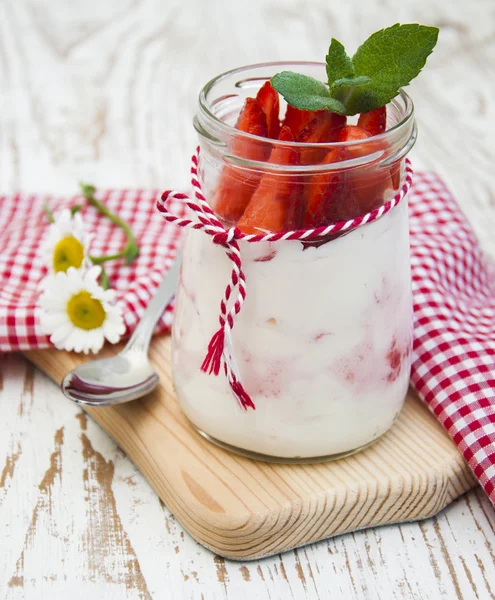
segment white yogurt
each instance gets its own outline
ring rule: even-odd
[[[181,278],[177,295],[173,336],[173,365],[176,390],[184,412],[199,429],[220,441],[244,450],[282,458],[314,458],[353,451],[375,440],[389,429],[403,404],[409,381],[412,335],[412,302],[410,277],[407,205],[405,200],[378,220],[321,246],[304,249],[300,242],[288,242],[241,244],[243,267],[247,280],[247,298],[232,332],[234,353],[242,382],[257,409],[242,410],[233,396],[222,370],[218,377],[200,371],[210,339],[218,328],[219,304],[230,276],[231,264],[224,251],[202,232],[190,231],[184,248]]]

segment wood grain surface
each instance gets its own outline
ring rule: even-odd
[[[409,87],[416,106],[420,137],[412,157],[415,168],[435,169],[443,176],[476,229],[484,247],[495,257],[494,143],[495,9],[492,0],[391,1],[383,0],[336,2],[289,0],[205,1],[197,0],[0,0],[0,192],[33,191],[73,193],[80,178],[102,186],[187,187],[189,156],[196,140],[191,123],[200,86],[211,76],[235,66],[266,60],[298,59],[319,60],[333,35],[352,49],[372,31],[396,21],[429,23],[442,27],[439,45],[423,74]],[[248,598],[417,599],[495,598],[495,512],[478,487],[429,521],[377,528],[338,537],[263,560],[238,564],[213,555],[188,536],[115,443],[91,420],[63,398],[52,382],[17,355],[0,358],[0,597],[37,599],[136,598]]]
[[[435,418],[413,393],[409,394],[405,406],[391,430],[375,444],[363,452],[338,461],[304,465],[270,464],[237,456],[213,445],[197,433],[182,413],[173,390],[170,345],[170,336],[158,336],[151,345],[150,359],[160,375],[160,386],[145,398],[122,405],[86,409],[89,415],[106,430],[144,475],[158,495],[190,534],[204,545],[224,557],[235,559],[254,559],[278,553],[332,536],[373,526],[421,519],[433,516],[453,500],[474,486],[476,480],[455,446]],[[66,373],[85,360],[82,356],[50,349],[29,352],[24,355],[59,384]],[[102,356],[111,355],[113,349],[107,348]]]

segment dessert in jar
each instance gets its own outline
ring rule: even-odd
[[[245,286],[245,298],[225,334],[223,362],[216,376],[204,358],[218,340],[220,304],[234,269],[227,244],[217,243],[202,230],[189,229],[184,246],[173,328],[173,377],[180,406],[193,425],[206,437],[237,452],[264,459],[284,461],[324,460],[350,454],[374,442],[390,428],[403,404],[408,389],[412,342],[412,303],[409,257],[407,191],[411,178],[405,157],[417,138],[412,101],[403,90],[387,104],[352,118],[329,110],[303,110],[288,104],[275,89],[276,73],[290,70],[319,81],[325,79],[325,63],[267,63],[237,69],[214,79],[203,88],[195,124],[200,140],[198,177],[202,193],[226,230],[235,231]],[[245,395],[242,401],[224,372],[227,360]],[[239,286],[232,285],[225,313],[239,300]],[[269,235],[298,231],[290,240]]]

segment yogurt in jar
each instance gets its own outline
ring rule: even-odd
[[[197,428],[216,440],[240,450],[281,459],[310,459],[350,453],[374,441],[388,430],[403,405],[409,382],[412,339],[412,300],[410,275],[407,202],[404,198],[397,206],[375,221],[322,245],[304,247],[300,241],[240,243],[244,270],[247,281],[247,297],[232,332],[234,355],[243,386],[255,404],[255,409],[242,410],[233,395],[223,371],[216,377],[202,372],[201,367],[210,339],[218,328],[219,303],[231,274],[231,263],[222,248],[213,244],[210,237],[199,231],[190,231],[184,247],[181,274],[177,295],[173,333],[173,363],[174,381],[182,409]]]

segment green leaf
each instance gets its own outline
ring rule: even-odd
[[[297,108],[314,111],[324,109],[341,114],[352,115],[362,112],[367,112],[385,105],[399,93],[400,88],[408,85],[421,71],[437,42],[439,32],[438,28],[415,24],[395,25],[372,34],[359,48],[351,60],[348,56],[343,45],[333,38],[326,58],[326,69],[329,87],[320,81],[304,75],[290,72],[283,72],[274,76],[271,81],[272,85],[285,99],[291,105]]]
[[[331,92],[334,90],[338,90],[342,88],[352,87],[363,86],[371,82],[371,78],[366,76],[357,76],[353,77],[345,77],[338,79],[332,84],[331,88]]]
[[[78,204],[80,205],[74,205],[71,209],[71,216],[73,216],[82,209],[82,205]]]
[[[79,182],[79,185],[82,193],[86,198],[90,197],[94,195],[96,191],[96,187],[95,186],[91,184],[87,184],[83,182]]]
[[[331,97],[328,87],[322,82],[308,76],[296,73],[287,71],[276,74],[271,80],[272,87],[278,91],[290,105],[300,109],[314,111],[324,109],[341,114],[345,114],[345,106],[338,100]]]
[[[326,70],[329,87],[337,80],[343,78],[348,78],[354,76],[354,67],[351,59],[347,54],[343,45],[333,37],[326,58]]]
[[[408,85],[421,71],[437,42],[439,30],[435,27],[429,27],[417,24],[410,24],[404,25],[396,24],[388,28],[380,30],[368,38],[358,49],[352,59],[356,76],[367,76],[371,78],[371,82],[363,87],[361,99],[356,93],[352,106],[347,106],[348,114],[363,112],[385,105],[397,95],[400,88]]]
[[[50,223],[54,223],[55,221],[53,214],[49,206],[48,201],[45,201],[44,206],[43,204],[43,209],[47,218]]]
[[[367,107],[370,102],[370,98],[369,91],[372,80],[366,76],[359,76],[350,78],[342,78],[335,81],[331,87],[330,94],[345,105],[347,115],[353,115],[362,112],[367,112]]]
[[[137,257],[139,254],[139,248],[135,243],[131,243],[127,245],[125,253],[125,261],[127,265],[131,264]]]
[[[110,281],[106,272],[104,268],[102,267],[101,266],[100,283],[101,287],[105,290],[109,289],[110,285]]]

